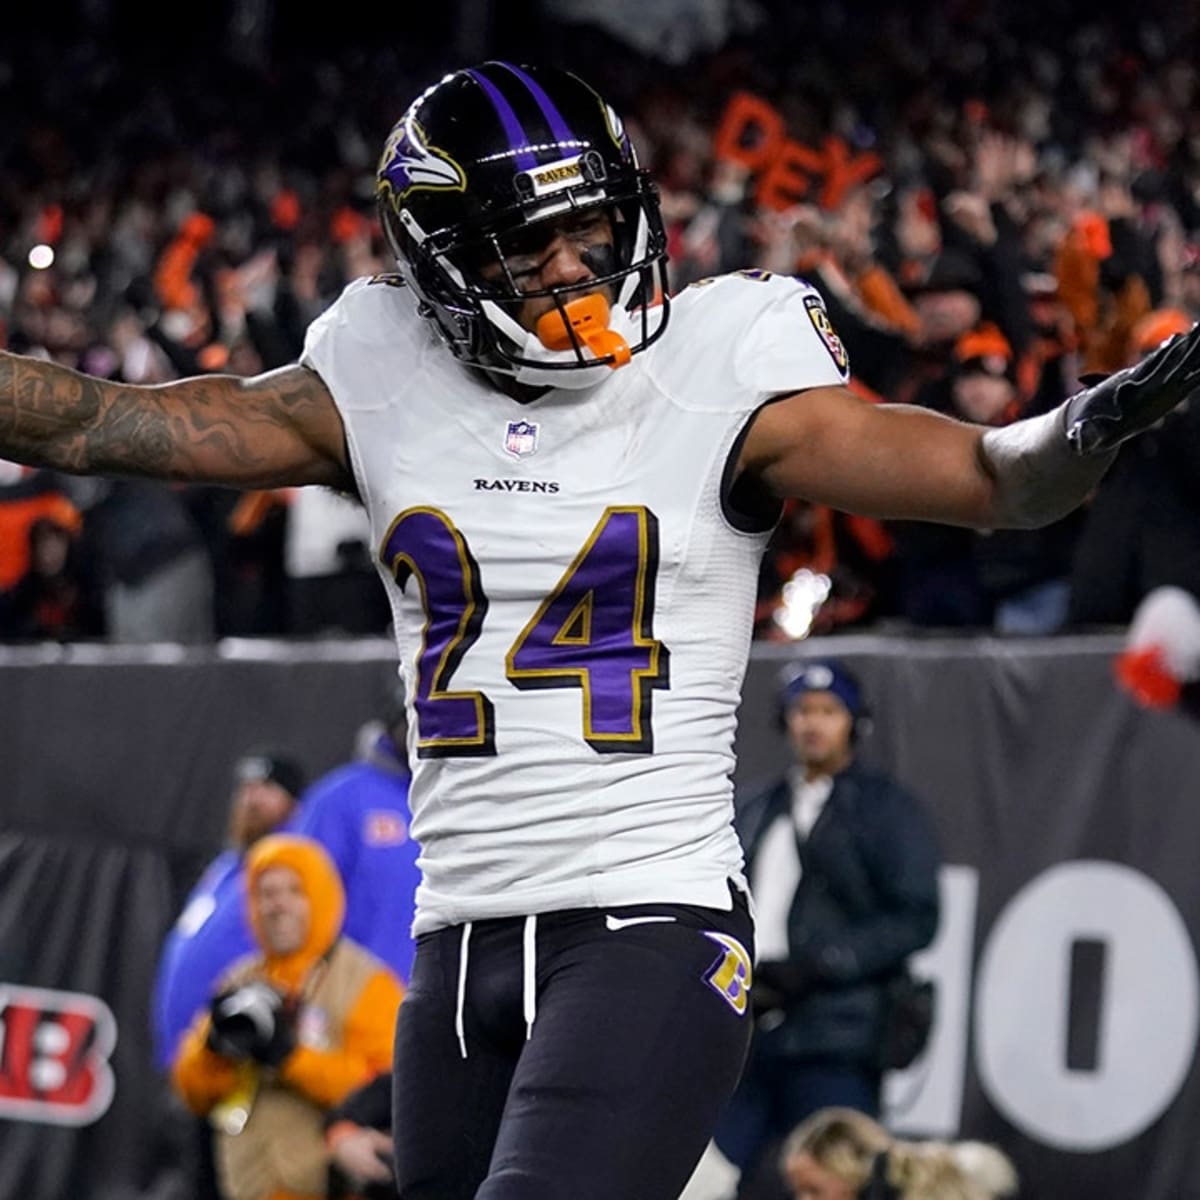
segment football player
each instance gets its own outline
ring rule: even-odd
[[[748,1034],[753,934],[730,800],[735,713],[749,644],[758,561],[783,497],[794,496],[864,514],[988,527],[1046,524],[1076,506],[1104,472],[1118,443],[1149,425],[1200,385],[1200,332],[1178,336],[1140,365],[1081,391],[1052,414],[989,430],[915,409],[862,402],[846,387],[848,360],[817,291],[799,280],[746,271],[669,293],[657,196],[615,111],[582,80],[557,70],[491,62],[451,74],[418,96],[388,137],[378,171],[379,209],[399,273],[355,282],[310,328],[301,363],[248,380],[216,375],[143,388],[96,379],[38,360],[0,356],[0,455],[70,471],[124,473],[252,487],[321,484],[357,493],[370,515],[380,574],[390,597],[410,709],[413,833],[422,847],[415,968],[398,1026],[395,1079],[396,1172],[402,1198],[676,1198],[700,1154],[742,1065]]]

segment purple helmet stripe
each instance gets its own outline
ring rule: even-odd
[[[491,80],[479,72],[469,68],[466,73],[478,83],[493,105],[498,115],[512,149],[518,152],[515,157],[515,163],[520,170],[528,170],[537,165],[536,156],[528,149],[529,141],[512,106]]]
[[[495,65],[502,67],[518,78],[532,94],[547,121],[555,140],[572,143],[576,140],[573,133],[553,101],[541,86],[523,70],[510,63],[499,61]]]

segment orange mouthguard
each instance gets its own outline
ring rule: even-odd
[[[570,333],[598,358],[611,357],[613,361],[607,364],[614,369],[630,362],[632,355],[628,344],[621,335],[608,328],[609,304],[601,293],[593,293],[568,302],[565,306],[566,322],[561,311],[556,308],[543,315],[536,323],[536,335],[546,348],[554,351],[574,349],[575,343]]]

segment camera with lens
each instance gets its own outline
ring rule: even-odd
[[[207,1040],[209,1048],[227,1057],[237,1059],[251,1058],[275,1066],[295,1047],[294,1018],[283,996],[273,987],[262,981],[253,981],[215,996],[210,1007],[210,1029]]]

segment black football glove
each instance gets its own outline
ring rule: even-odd
[[[1112,375],[1076,394],[1067,401],[1065,429],[1067,439],[1076,453],[1082,456],[1102,453],[1114,449],[1125,440],[1147,429],[1200,388],[1200,325],[1195,325],[1188,333],[1175,335],[1135,364]]]

